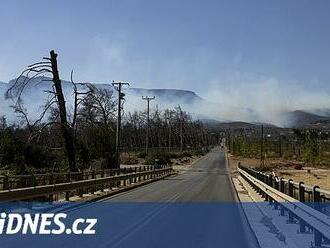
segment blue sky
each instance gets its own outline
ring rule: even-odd
[[[276,84],[276,89],[290,85],[289,90],[299,89],[308,92],[323,92],[329,90],[330,72],[330,0],[268,0],[189,0],[112,0],[77,1],[2,0],[0,4],[0,81],[6,81],[18,75],[22,68],[48,54],[50,49],[55,49],[59,54],[60,73],[63,79],[68,79],[70,71],[74,68],[76,80],[84,81],[107,82],[114,80],[130,81],[134,87],[192,89],[205,96],[215,89],[222,89],[230,91],[234,89],[244,89],[248,86],[259,88],[268,82],[272,85]]]

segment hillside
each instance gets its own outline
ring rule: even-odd
[[[242,120],[238,121],[233,118],[224,118],[221,113],[226,111],[218,104],[209,102],[205,100],[193,91],[174,89],[155,89],[133,88],[126,88],[122,91],[125,93],[125,111],[144,110],[147,104],[140,98],[143,96],[155,96],[156,98],[151,104],[151,108],[157,107],[161,109],[177,107],[179,105],[185,110],[191,113],[194,118],[200,120],[207,125],[217,126],[222,129],[230,129],[249,128],[260,125],[262,122],[258,121],[250,121],[258,118],[253,115],[253,110],[248,110],[249,116],[248,120]],[[330,129],[330,122],[329,109],[317,109],[313,113],[302,110],[298,110],[281,113],[280,118],[284,120],[283,127],[289,127],[302,128],[306,127],[315,128],[323,128]],[[51,90],[51,83],[49,78],[41,77],[35,77],[26,88],[22,97],[25,106],[31,118],[36,118],[41,106],[44,104],[47,96],[44,91]],[[7,90],[14,82],[12,79],[9,83],[0,82],[0,102],[1,110],[0,115],[5,115],[9,121],[16,121],[17,118],[10,107],[15,103],[11,100],[5,100],[4,95]],[[72,86],[70,82],[62,80],[63,92],[64,92],[69,110],[72,108],[73,97]],[[111,84],[99,83],[93,83],[98,88],[107,88],[114,92],[114,99],[117,97],[116,92]],[[263,123],[265,126],[272,126],[272,123]]]
[[[154,96],[159,100],[163,102],[172,102],[174,101],[182,104],[186,104],[202,102],[205,101],[195,93],[196,92],[186,90],[170,89],[152,89],[134,88],[130,88],[129,91],[130,93],[141,96],[143,95]]]
[[[286,113],[285,113],[287,121],[287,126],[292,127],[303,128],[301,127],[311,126],[309,127],[316,125],[321,122],[326,123],[330,121],[330,117],[328,116],[323,116],[311,113],[301,110],[298,110]]]
[[[143,96],[154,96],[157,98],[151,104],[151,108],[158,107],[161,109],[175,107],[179,105],[184,109],[192,113],[196,119],[198,115],[205,116],[198,110],[196,110],[195,106],[201,106],[207,102],[195,93],[196,92],[186,90],[170,89],[154,89],[132,88],[126,88],[122,90],[125,94],[125,111],[144,110],[145,108],[145,102],[140,98]],[[28,86],[24,90],[22,97],[24,104],[27,109],[29,114],[32,118],[36,118],[40,107],[44,104],[47,97],[46,91],[51,89],[51,83],[49,78],[43,77],[36,77],[30,81]],[[5,115],[9,121],[15,121],[16,117],[11,108],[9,107],[15,103],[11,99],[5,100],[4,95],[7,90],[12,86],[15,80],[12,80],[8,83],[0,83],[0,101],[1,111],[0,115]],[[70,110],[73,100],[72,83],[62,79],[62,86],[68,107]],[[117,96],[117,93],[111,84],[97,83],[92,83],[98,88],[106,88],[114,92],[114,100]]]

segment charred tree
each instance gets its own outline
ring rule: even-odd
[[[59,75],[57,63],[57,54],[56,54],[53,49],[50,53],[50,58],[52,70],[54,87],[55,89],[57,101],[59,112],[60,121],[61,125],[60,125],[65,145],[65,148],[67,155],[70,171],[77,171],[75,156],[74,140],[73,129],[69,124],[67,120],[67,116],[64,96],[63,94],[61,82]]]
[[[65,153],[67,157],[70,171],[77,171],[75,155],[74,139],[73,126],[68,123],[66,106],[57,64],[57,54],[52,50],[50,53],[50,58],[42,58],[45,60],[28,66],[15,81],[13,85],[9,88],[5,94],[6,98],[16,99],[16,103],[13,107],[16,113],[23,117],[28,126],[30,133],[29,141],[31,141],[37,137],[39,137],[44,129],[51,125],[59,125],[64,142]],[[27,116],[27,114],[23,106],[22,95],[25,88],[32,84],[34,79],[39,80],[42,80],[38,83],[51,82],[51,90],[45,90],[43,91],[49,95],[46,103],[43,108],[39,117],[36,121],[30,122]],[[56,104],[57,111],[54,121],[44,123],[43,120],[47,113],[53,109]],[[44,77],[46,74],[51,75],[51,79]],[[76,90],[74,94],[79,94]]]

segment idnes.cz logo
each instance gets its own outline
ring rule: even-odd
[[[0,213],[0,234],[19,234],[17,233],[26,234],[44,234],[48,235],[52,234],[56,235],[65,234],[88,235],[96,233],[95,228],[96,222],[97,224],[97,219],[90,219],[80,218],[73,220],[69,226],[67,227],[64,221],[67,217],[67,214],[63,213],[40,213],[33,214],[5,213]]]

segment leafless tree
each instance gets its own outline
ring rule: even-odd
[[[116,107],[117,103],[114,99],[112,90],[108,89],[100,89],[93,85],[88,83],[88,93],[85,98],[81,101],[82,105],[81,109],[77,114],[83,119],[91,124],[101,124],[112,129],[111,125],[115,120]]]
[[[42,61],[28,66],[20,75],[6,93],[6,98],[15,99],[14,110],[25,122],[31,131],[30,140],[34,138],[40,134],[44,128],[50,125],[55,124],[59,125],[64,140],[65,148],[68,160],[70,171],[77,171],[75,157],[74,134],[73,129],[74,127],[81,95],[89,94],[86,92],[82,93],[78,91],[78,87],[73,81],[71,72],[71,79],[74,95],[74,110],[72,123],[69,124],[66,104],[62,88],[62,83],[59,75],[57,63],[57,54],[52,50],[50,53],[50,57],[44,57]],[[42,106],[40,116],[33,122],[31,122],[28,117],[27,112],[23,105],[22,94],[29,84],[38,77],[41,78],[40,84],[42,84],[51,82],[51,89],[45,90],[45,94],[47,94],[47,98],[46,103]],[[43,122],[45,115],[50,112],[53,113],[52,117],[53,121]],[[38,126],[37,130],[34,129]]]

